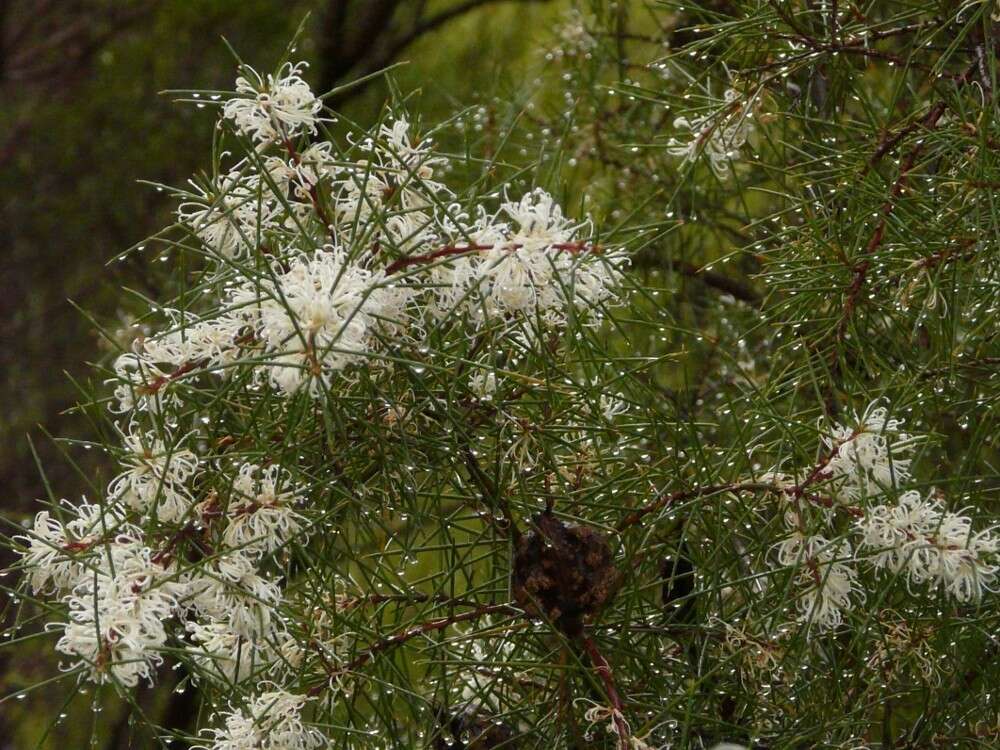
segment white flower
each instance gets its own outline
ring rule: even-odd
[[[264,366],[270,382],[288,394],[307,384],[314,395],[320,393],[324,384],[328,385],[332,376],[377,347],[377,332],[404,325],[407,315],[408,296],[405,291],[383,285],[383,273],[369,270],[350,260],[343,248],[328,246],[312,255],[292,258],[286,271],[275,266],[275,279],[247,285],[233,295],[234,306],[244,305],[255,313],[257,333],[272,360]]]
[[[584,712],[584,718],[590,726],[584,735],[584,739],[589,741],[594,739],[592,729],[595,724],[607,721],[605,728],[607,733],[616,737],[616,747],[621,748],[627,748],[631,750],[656,750],[643,739],[632,734],[631,726],[620,710],[595,703]],[[590,702],[586,699],[577,699],[574,703],[581,701]],[[667,750],[666,746],[660,750]]]
[[[22,543],[26,548],[22,554],[23,566],[30,571],[29,582],[36,593],[49,591],[49,583],[56,591],[72,587],[79,576],[80,568],[67,549],[69,542],[62,524],[58,520],[51,517],[48,511],[41,511],[36,516],[31,531],[26,535],[15,536],[13,541]]]
[[[472,319],[501,318],[512,315],[534,319],[537,314],[548,326],[565,323],[569,308],[588,310],[617,297],[623,259],[616,253],[599,254],[594,247],[577,237],[590,226],[586,223],[575,224],[566,219],[551,195],[539,188],[524,195],[520,201],[503,203],[500,210],[512,220],[509,225],[481,212],[472,227],[467,227],[461,242],[456,241],[455,248],[469,247],[469,254],[449,261],[442,270],[433,273],[439,314],[463,305]]]
[[[456,665],[461,665],[451,679],[453,688],[461,687],[461,699],[488,709],[492,713],[499,713],[501,709],[498,703],[492,699],[495,687],[494,677],[508,668],[508,664],[528,657],[518,650],[518,644],[509,631],[499,628],[492,618],[486,617],[479,625],[469,628],[451,640],[449,644]]]
[[[165,522],[176,522],[183,518],[192,504],[192,500],[185,486],[198,469],[198,458],[192,451],[174,446],[169,447],[152,432],[140,432],[133,425],[129,433],[123,436],[127,454],[120,460],[126,470],[110,482],[108,490],[109,497],[123,502],[130,507],[143,512],[155,511],[156,517]]]
[[[724,100],[715,110],[694,118],[679,117],[674,120],[674,128],[689,131],[690,137],[685,141],[671,139],[666,149],[669,154],[682,157],[685,162],[696,158],[703,153],[708,157],[711,168],[721,180],[727,178],[731,172],[730,163],[742,158],[741,150],[755,127],[749,115],[752,105],[746,105],[740,101],[740,93],[733,89],[727,89],[724,94]]]
[[[82,571],[82,566],[77,562],[73,553],[73,540],[69,539],[63,526],[57,519],[51,517],[48,511],[41,511],[36,515],[32,528],[28,534],[13,537],[15,542],[19,542],[27,548],[22,553],[23,566],[29,571],[29,581],[35,593],[65,590],[74,587]],[[80,543],[84,550],[88,543]]]
[[[431,139],[425,139],[418,144],[414,143],[410,135],[410,123],[404,115],[382,125],[379,130],[380,142],[380,150],[385,165],[398,168],[402,172],[399,180],[404,181],[409,178],[409,172],[425,183],[433,178],[435,168],[443,165],[446,160],[434,154]],[[435,191],[445,189],[440,183],[429,183]]]
[[[304,518],[293,509],[300,500],[300,488],[290,485],[289,473],[278,466],[260,467],[249,463],[242,466],[233,484],[233,498],[228,507],[228,522],[222,539],[228,547],[272,552],[280,547],[301,531]]]
[[[497,389],[497,377],[495,371],[481,369],[471,375],[469,379],[469,387],[473,394],[478,398],[485,401],[491,400]]]
[[[403,213],[395,213],[385,218],[384,223],[385,234],[391,246],[399,252],[406,254],[419,254],[425,247],[435,247],[440,245],[439,234],[433,217],[424,212],[414,210]]]
[[[175,321],[171,330],[143,341],[142,350],[145,357],[154,362],[171,364],[175,369],[193,362],[206,369],[223,369],[238,361],[242,339],[248,328],[248,318],[239,310],[223,312],[211,318],[201,319],[190,313],[181,314],[176,311],[166,311]]]
[[[270,177],[282,191],[282,195],[290,193],[291,197],[305,204],[311,204],[312,200],[311,190],[323,181],[338,176],[342,170],[333,151],[334,145],[326,140],[310,144],[295,157],[279,156],[270,156],[264,161],[265,169]]]
[[[301,78],[301,72],[307,65],[303,62],[293,64],[289,62],[281,67],[277,76],[269,75],[264,79],[251,68],[244,66],[246,75],[236,78],[236,89],[237,97],[229,100],[223,105],[223,116],[233,121],[241,133],[260,143],[265,143],[289,137],[304,132],[315,133],[318,115],[322,108],[322,102],[316,98],[306,82]]]
[[[168,406],[179,403],[176,393],[169,386],[171,381],[169,373],[158,367],[150,360],[136,353],[126,353],[119,356],[114,363],[115,378],[105,381],[114,385],[114,403],[108,407],[116,413],[126,413],[134,410],[158,413]]]
[[[865,496],[877,496],[887,489],[899,486],[909,479],[910,459],[903,457],[912,451],[918,440],[902,431],[902,420],[889,418],[887,409],[873,401],[853,426],[834,425],[821,439],[833,456],[825,470],[825,474],[833,478],[836,491],[844,500],[853,501]]]
[[[77,585],[86,569],[80,559],[101,539],[114,537],[116,531],[122,523],[122,516],[119,508],[109,504],[103,506],[83,502],[69,510],[77,515],[65,525],[50,515],[49,511],[41,511],[36,516],[31,530],[27,534],[14,536],[13,540],[25,548],[22,553],[22,566],[29,571],[29,582],[35,592],[66,591]]]
[[[335,220],[347,236],[352,236],[355,228],[363,231],[373,215],[382,211],[385,198],[392,194],[392,186],[387,177],[383,175],[377,164],[366,160],[360,160],[353,166],[344,170],[342,176],[336,180],[333,190],[334,212]]]
[[[819,535],[807,536],[796,532],[777,545],[778,561],[782,566],[798,567],[798,580],[803,590],[796,602],[801,618],[821,630],[833,629],[842,625],[844,613],[853,609],[852,594],[861,595],[856,572],[849,564],[853,557],[851,545],[845,540],[830,541]]]
[[[96,554],[87,559],[87,568],[67,601],[69,605],[69,622],[63,625],[63,634],[56,646],[57,651],[75,658],[73,666],[86,669],[91,679],[97,682],[116,680],[127,686],[134,686],[141,676],[152,681],[154,666],[162,661],[161,650],[167,639],[165,624],[180,608],[180,602],[187,592],[186,586],[178,580],[174,570],[155,561],[153,553],[141,540],[138,529],[119,536],[111,542],[95,545]]]
[[[454,247],[469,247],[469,252],[450,258],[445,262],[434,263],[429,270],[430,283],[435,297],[428,308],[433,317],[442,318],[462,312],[474,320],[480,321],[487,312],[483,298],[489,287],[481,290],[479,271],[482,261],[481,250],[506,243],[508,228],[506,224],[498,221],[480,205],[475,221],[466,224],[464,215],[456,222],[445,220],[444,235],[457,238],[450,245]]]
[[[629,406],[627,402],[618,395],[608,394],[602,394],[599,399],[600,411],[604,419],[610,422],[614,420],[617,416],[628,412]]]
[[[198,612],[211,619],[226,622],[235,633],[247,638],[257,638],[269,632],[277,614],[277,608],[283,598],[277,583],[260,576],[253,559],[248,555],[241,552],[231,552],[212,560],[201,567],[198,574],[190,579],[191,603]]]
[[[235,709],[224,716],[224,728],[209,730],[214,737],[210,746],[195,746],[201,750],[309,750],[327,745],[327,739],[317,730],[304,724],[301,717],[301,711],[308,698],[278,689],[257,695],[245,709]]]
[[[910,491],[901,496],[897,505],[882,504],[871,509],[857,524],[863,536],[862,545],[874,551],[873,563],[877,569],[885,568],[893,572],[905,571],[911,583],[920,584],[927,582],[940,587],[961,602],[977,601],[985,590],[993,590],[999,568],[995,558],[1000,549],[1000,543],[991,529],[973,532],[971,519],[966,516],[945,511],[940,500],[930,497],[923,499],[917,491]]]
[[[395,249],[407,252],[419,252],[420,244],[439,241],[438,224],[448,224],[447,216],[439,216],[441,203],[454,197],[444,184],[433,179],[436,170],[445,164],[445,160],[433,152],[430,138],[415,144],[410,134],[410,124],[404,116],[382,124],[374,138],[366,138],[357,146],[363,150],[364,158],[356,159],[352,167],[339,169],[333,183],[331,192],[334,204],[334,214],[341,236],[349,239],[372,232],[373,225],[377,224],[379,235],[384,230]]]
[[[234,631],[227,622],[188,622],[186,627],[194,644],[189,650],[198,665],[211,676],[222,679],[227,682],[239,682],[271,665],[276,658],[270,643],[259,639],[251,639]]]
[[[274,216],[280,205],[273,197],[264,182],[255,175],[245,175],[235,170],[221,178],[217,187],[211,193],[196,185],[197,192],[193,199],[180,204],[177,210],[178,220],[188,226],[210,251],[224,258],[231,259],[248,254],[260,240],[260,233],[272,224]]]

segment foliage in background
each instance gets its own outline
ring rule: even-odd
[[[315,730],[365,746],[430,746],[444,742],[482,746],[707,746],[727,740],[758,747],[988,746],[997,740],[995,572],[997,351],[995,37],[992,6],[742,4],[674,8],[665,3],[581,3],[521,76],[441,128],[426,114],[419,132],[431,129],[468,201],[506,186],[518,194],[539,183],[555,194],[570,216],[593,218],[599,246],[625,244],[633,266],[631,304],[596,334],[569,321],[569,335],[521,339],[499,334],[392,351],[398,366],[365,373],[346,393],[326,379],[312,400],[267,377],[239,398],[214,399],[212,389],[191,388],[208,421],[193,440],[214,477],[226,476],[219,454],[269,456],[276,446],[321,535],[283,537],[262,565],[284,580],[282,612],[307,654],[281,688],[317,699],[304,708],[281,694],[282,716],[315,719]],[[222,727],[268,710],[253,684],[221,689],[211,667],[185,656],[188,638],[165,649],[201,679],[202,722]],[[149,743],[150,723],[188,732],[174,710],[131,713],[137,738]],[[49,603],[20,608],[25,640],[38,638]],[[161,301],[193,284],[194,261],[163,282]],[[102,403],[90,408],[102,446],[117,443]],[[190,487],[201,503],[233,491],[216,479]],[[184,537],[177,558],[197,569],[205,551]],[[488,352],[493,378],[473,385],[470,366]],[[576,580],[539,581],[536,568],[579,571]],[[560,549],[591,549],[582,572]],[[246,445],[221,433],[237,417]],[[317,735],[296,725],[289,730],[307,747]],[[242,397],[260,405],[250,416],[235,408]],[[323,187],[313,207],[335,198]],[[609,558],[595,533],[610,538]]]

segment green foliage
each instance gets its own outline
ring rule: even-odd
[[[983,597],[957,595],[948,574],[917,581],[909,564],[880,569],[879,550],[860,541],[866,523],[916,490],[986,533],[997,520],[998,278],[996,35],[992,4],[925,4],[667,3],[590,1],[558,20],[550,39],[534,41],[519,8],[497,9],[492,19],[526,33],[494,36],[501,63],[469,40],[473,16],[412,48],[415,65],[391,72],[389,111],[381,108],[384,89],[370,89],[330,127],[343,164],[360,158],[343,133],[369,131],[406,106],[447,157],[445,174],[463,208],[543,185],[574,218],[593,218],[595,247],[628,249],[627,305],[601,310],[602,326],[587,326],[590,310],[548,329],[530,315],[489,317],[478,326],[458,313],[434,321],[416,341],[385,333],[367,359],[317,387],[289,394],[252,372],[272,354],[248,349],[221,373],[166,376],[182,398],[146,424],[164,439],[194,430],[200,460],[209,467],[193,489],[199,502],[227,510],[239,502],[232,478],[240,462],[281,466],[303,491],[309,531],[261,561],[262,569],[283,580],[280,613],[296,649],[284,655],[283,688],[314,698],[304,715],[338,747],[494,747],[469,738],[493,723],[509,747],[710,747],[725,740],[756,748],[990,747],[998,740],[995,581],[983,554]],[[177,693],[109,685],[67,698],[83,711],[93,699],[129,722],[135,745],[191,746],[197,727],[221,725],[214,713],[249,704],[270,671],[238,684],[217,679],[178,634],[159,677]],[[219,264],[197,233],[177,224],[127,255],[157,306],[201,316],[240,279],[273,277],[270,241],[253,238],[259,254]],[[582,633],[510,579],[526,535],[547,533],[559,574],[576,564],[563,553],[563,522],[606,535],[619,583],[607,606],[587,613]],[[144,531],[193,576],[218,552],[221,529],[150,522]],[[42,624],[59,618],[60,604],[31,594],[23,581],[13,586],[11,644],[55,641]],[[156,144],[129,144],[137,164],[148,151],[205,164],[207,129],[178,149],[175,127],[190,131],[189,115],[157,115]],[[302,225],[273,235],[302,253],[326,242],[323,214],[336,208],[335,188],[320,182]],[[372,244],[393,263],[413,252],[386,237],[389,220],[409,213],[387,199],[386,213],[352,236],[350,258],[368,257]],[[836,474],[845,447],[868,435],[887,441],[886,476]],[[103,388],[83,394],[94,447],[126,461]],[[849,600],[825,626],[808,604],[846,577]],[[946,546],[942,521],[909,551],[957,552],[974,543]],[[216,140],[210,174],[224,173],[222,151],[248,147],[228,133]],[[99,716],[88,733],[94,742],[121,741]],[[436,289],[418,265],[404,280],[425,295]],[[50,689],[43,674],[13,674],[14,684]],[[830,547],[793,549],[783,542],[820,535]],[[96,475],[87,495],[102,502],[109,476]],[[247,38],[232,40],[254,63],[264,58]],[[171,326],[156,310],[140,321],[159,332]],[[478,375],[495,377],[496,391],[483,395]],[[115,207],[128,222],[131,198]]]

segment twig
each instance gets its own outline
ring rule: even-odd
[[[620,532],[641,522],[644,517],[670,504],[698,497],[703,497],[725,492],[755,491],[760,492],[774,492],[783,489],[778,485],[770,483],[750,482],[719,484],[693,488],[659,495],[654,501],[631,512],[618,525],[616,529]]]
[[[208,360],[189,360],[170,373],[158,376],[148,383],[141,386],[137,389],[141,395],[152,395],[158,392],[163,386],[180,379],[185,375],[205,365]]]
[[[523,612],[512,603],[481,605],[470,611],[425,622],[402,630],[373,644],[347,664],[335,669],[328,669],[329,679],[335,679],[345,674],[359,669],[381,653],[415,638],[433,632],[445,629],[457,623],[475,620],[490,614],[499,613],[521,616]],[[312,688],[309,692],[310,697],[322,692],[327,683],[323,683]]]
[[[463,448],[463,453],[470,476],[475,484],[479,487],[484,496],[489,498],[494,508],[500,511],[503,519],[503,524],[498,523],[496,519],[491,516],[494,525],[503,537],[509,532],[515,542],[520,538],[520,530],[516,524],[505,496],[499,491],[495,484],[486,474],[481,467],[472,449],[467,446]]]
[[[493,249],[497,245],[470,244],[468,245],[451,245],[440,248],[430,253],[402,257],[389,265],[385,270],[386,274],[391,274],[415,264],[427,263],[447,257],[485,251]],[[547,247],[568,252],[582,252],[589,251],[598,252],[601,248],[582,242],[574,242],[570,243],[553,243]],[[504,245],[507,249],[514,250],[522,249],[523,245],[519,244]]]
[[[624,704],[618,691],[610,665],[589,635],[583,635],[582,640],[582,645],[602,682],[612,709],[611,717],[617,731],[619,750],[628,750],[631,746],[631,730],[624,717]]]
[[[837,327],[837,340],[843,339],[849,322],[852,316],[861,292],[865,285],[873,256],[883,242],[889,218],[895,209],[896,201],[903,192],[909,175],[925,145],[921,139],[908,153],[890,190],[889,196],[883,204],[880,212],[880,216],[874,231],[865,247],[860,261],[854,265],[852,282],[848,288],[841,318]],[[946,108],[944,100],[937,103],[919,123],[923,129],[930,131],[936,127]]]
[[[701,280],[705,285],[726,293],[737,299],[755,308],[761,307],[763,300],[762,296],[750,286],[717,271],[707,269],[685,261],[671,261],[671,266],[685,276],[696,279]]]
[[[837,339],[842,340],[861,293],[866,283],[873,256],[883,242],[889,218],[895,209],[896,202],[904,190],[910,173],[923,150],[925,140],[921,139],[917,142],[904,159],[898,174],[880,211],[880,216],[875,229],[864,249],[860,261],[854,265],[852,282],[848,288],[843,310],[837,329]],[[919,122],[918,127],[929,132],[936,128],[947,107],[947,102],[941,98]],[[968,82],[978,66],[974,63],[963,73],[955,77],[956,82],[960,84]]]
[[[328,214],[322,205],[320,199],[316,184],[306,179],[305,181],[308,185],[308,193],[315,212],[329,232],[332,229],[333,225]],[[283,137],[283,146],[297,167],[302,165],[302,161],[301,156],[296,149],[294,145],[288,137]]]

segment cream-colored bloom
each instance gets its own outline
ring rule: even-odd
[[[751,106],[741,101],[741,94],[733,89],[726,89],[722,102],[710,112],[696,117],[677,117],[673,124],[675,128],[690,133],[685,140],[671,139],[666,149],[669,154],[682,157],[684,161],[692,161],[702,154],[708,158],[711,168],[720,179],[728,178],[731,173],[731,163],[742,160],[742,150],[754,129],[754,124],[751,118]]]
[[[234,122],[236,129],[253,140],[264,144],[306,132],[315,134],[318,117],[323,103],[317,99],[301,75],[306,63],[293,63],[285,63],[276,76],[270,74],[264,79],[252,68],[244,66],[245,74],[236,79],[236,97],[229,99],[223,106],[223,115]]]
[[[96,682],[117,681],[127,686],[135,686],[141,677],[152,681],[154,667],[162,661],[160,650],[165,646],[168,636],[166,624],[180,609],[188,588],[172,568],[157,561],[153,553],[143,542],[138,529],[120,533],[113,541],[95,545],[93,554],[86,561],[86,568],[68,600],[69,622],[61,626],[63,633],[56,645],[56,650],[73,658],[73,667],[82,669]]]
[[[265,468],[250,464],[242,465],[233,484],[233,496],[227,510],[228,522],[222,539],[227,546],[249,551],[254,550],[270,554],[297,535],[303,542],[306,536],[301,533],[304,519],[294,508],[300,501],[300,489],[292,484],[288,472],[275,465]]]
[[[198,469],[198,459],[192,451],[175,445],[169,445],[152,431],[143,431],[132,424],[128,433],[122,435],[126,451],[121,460],[124,471],[111,482],[108,489],[108,496],[140,512],[153,514],[162,521],[173,522],[181,520],[187,513],[193,502],[186,485]]]
[[[233,710],[224,715],[224,728],[209,730],[213,736],[212,743],[207,746],[195,746],[203,750],[309,750],[327,745],[326,738],[316,729],[308,726],[302,721],[301,713],[304,706],[309,699],[305,696],[292,694],[278,688],[256,695],[244,708]]]
[[[782,566],[797,568],[797,578],[801,591],[796,601],[797,608],[802,620],[821,630],[830,630],[843,624],[844,614],[854,609],[854,598],[865,598],[857,580],[857,573],[852,566],[853,556],[851,544],[846,540],[828,540],[820,535],[808,536],[795,532],[776,546],[778,561]]]
[[[901,496],[897,504],[883,504],[870,509],[858,523],[863,545],[874,552],[873,561],[877,569],[884,568],[896,573],[905,572],[910,582],[916,584],[928,583],[941,589],[961,602],[977,601],[985,590],[993,590],[1000,567],[997,556],[1000,551],[1000,542],[990,529],[974,532],[970,517],[944,510],[940,499],[932,497],[922,498],[919,492],[911,491]]]
[[[902,420],[889,417],[888,409],[877,402],[871,403],[853,424],[842,425],[836,424],[822,435],[825,448],[833,454],[824,473],[832,478],[837,494],[846,501],[855,501],[863,497],[876,496],[907,481],[910,475],[910,455],[919,440],[903,432]]]

